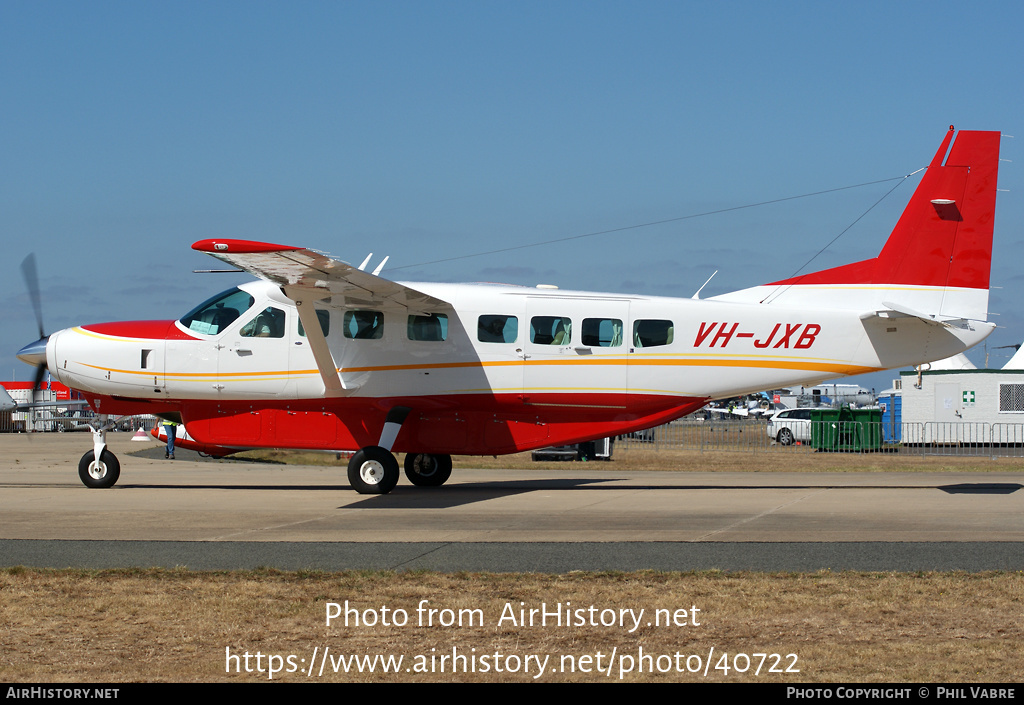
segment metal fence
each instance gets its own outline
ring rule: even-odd
[[[62,411],[43,408],[19,412],[0,412],[0,433],[45,432],[90,431],[89,421],[96,416],[87,410],[70,410]],[[126,417],[120,420],[115,430],[122,431],[135,431],[141,428],[148,432],[156,423],[155,417],[148,415]]]
[[[1024,423],[927,422],[921,423],[807,421],[790,426],[792,443],[779,442],[779,426],[773,427],[773,435],[769,435],[767,420],[761,419],[720,420],[683,419],[644,431],[619,437],[615,443],[619,449],[683,449],[707,451],[764,452],[788,452],[795,446],[806,446],[816,450],[842,452],[896,452],[905,454],[967,456],[1024,456]]]

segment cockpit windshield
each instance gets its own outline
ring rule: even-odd
[[[221,332],[254,304],[254,297],[246,292],[234,287],[215,296],[204,302],[180,319],[181,324],[190,330],[205,335],[215,335]]]

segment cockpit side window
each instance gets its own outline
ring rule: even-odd
[[[180,319],[181,324],[191,331],[206,335],[218,335],[254,304],[254,296],[235,287],[219,294],[202,303]]]
[[[240,337],[283,338],[285,329],[285,312],[273,307],[267,307],[242,327]]]

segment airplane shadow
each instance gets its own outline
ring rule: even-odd
[[[534,492],[595,491],[675,491],[718,490],[731,491],[784,490],[911,490],[936,489],[949,494],[984,495],[1005,495],[1014,493],[1024,486],[1018,483],[962,483],[954,485],[868,485],[812,484],[801,485],[777,484],[722,485],[710,484],[669,485],[657,484],[635,485],[608,484],[620,482],[623,478],[561,478],[555,479],[507,480],[503,481],[453,484],[437,488],[400,485],[387,495],[366,495],[337,509],[444,509]],[[184,484],[119,484],[116,489],[231,490],[235,491],[314,492],[351,492],[348,485]]]
[[[639,490],[672,491],[717,490],[846,489],[861,490],[865,489],[904,490],[937,489],[950,494],[984,494],[999,495],[1010,494],[1024,487],[1017,483],[965,483],[956,485],[929,487],[925,486],[799,485],[608,485],[621,479],[576,479],[502,481],[491,483],[465,483],[437,488],[420,488],[406,485],[397,487],[388,495],[367,496],[361,500],[338,508],[341,509],[442,509],[537,491],[632,491]]]
[[[1017,483],[961,483],[963,484],[940,486],[936,489],[952,494],[990,494],[994,495],[1007,494],[1011,494],[1019,489],[1023,486]]]

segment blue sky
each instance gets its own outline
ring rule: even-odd
[[[236,237],[312,247],[358,264],[369,251],[392,257],[382,275],[401,280],[494,281],[688,297],[717,269],[705,296],[786,277],[876,202],[895,182],[529,249],[426,265],[436,260],[711,211],[905,175],[928,163],[949,125],[1005,133],[998,200],[992,310],[1000,315],[989,347],[1024,341],[1024,200],[1024,48],[1024,3],[638,2],[16,2],[0,0],[0,225],[6,255],[0,378],[30,379],[31,372],[13,353],[37,335],[18,266],[30,250],[39,257],[47,331],[89,322],[178,317],[207,296],[242,280],[240,276],[191,274],[217,262],[190,250],[190,243],[207,237]],[[916,184],[912,177],[813,263],[815,270],[876,255]],[[881,389],[896,375],[884,372],[868,381]]]

